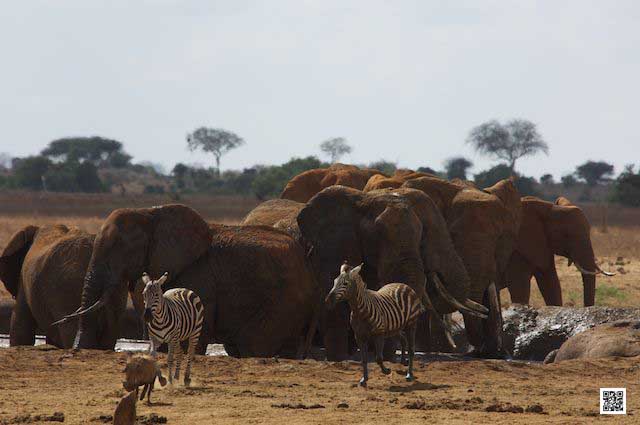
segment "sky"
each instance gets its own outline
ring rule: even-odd
[[[222,169],[249,167],[254,164],[280,164],[294,156],[320,155],[319,143],[333,137],[345,137],[354,149],[342,162],[364,163],[384,159],[409,167],[428,166],[440,170],[446,158],[462,155],[472,159],[475,173],[498,162],[475,153],[465,141],[471,128],[491,119],[524,118],[536,123],[551,153],[520,160],[515,166],[521,173],[538,177],[548,172],[559,178],[587,160],[605,160],[621,172],[625,163],[640,163],[637,129],[640,108],[640,2],[619,0],[467,1],[226,0],[40,0],[3,1],[0,24],[0,151],[16,156],[36,155],[47,143],[60,137],[97,135],[121,141],[136,161],[150,160],[170,170],[176,162],[214,165],[214,157],[186,150],[185,134],[202,125],[232,130],[246,140],[246,145],[222,157]]]

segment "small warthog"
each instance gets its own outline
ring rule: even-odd
[[[154,387],[156,376],[161,386],[165,386],[167,381],[162,375],[161,371],[155,358],[148,355],[137,355],[133,356],[129,355],[126,366],[123,371],[125,374],[125,381],[123,381],[124,388],[128,391],[132,391],[142,385],[145,385],[139,399],[142,401],[147,393],[147,401],[150,405],[150,396]]]
[[[136,404],[138,392],[138,388],[136,386],[135,389],[121,399],[116,408],[113,417],[113,425],[135,425],[136,421]]]

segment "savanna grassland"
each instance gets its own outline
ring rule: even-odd
[[[230,424],[272,423],[277,424],[399,423],[406,424],[442,423],[541,424],[545,423],[582,424],[605,419],[598,416],[598,392],[600,387],[627,387],[628,416],[615,418],[615,423],[637,423],[636,415],[640,413],[640,370],[636,359],[574,360],[548,365],[492,360],[456,361],[417,361],[415,383],[405,383],[402,366],[391,364],[393,374],[384,377],[371,362],[369,389],[356,387],[361,371],[358,362],[299,361],[278,359],[240,359],[196,356],[191,389],[178,385],[155,389],[152,406],[138,402],[138,423],[199,424],[219,423]],[[112,352],[59,350],[48,346],[0,349],[0,424],[43,422],[56,418],[55,412],[64,413],[64,423],[75,424],[110,423],[117,401],[125,394],[122,385],[125,354]],[[607,230],[603,232],[599,208],[586,209],[593,224],[592,239],[600,267],[617,272],[615,277],[598,277],[596,305],[640,306],[640,287],[636,278],[640,270],[640,210],[609,211]],[[110,210],[127,202],[98,196],[85,207],[86,198],[70,196],[64,199],[46,200],[26,198],[22,210],[0,202],[0,250],[4,247],[11,235],[25,225],[63,223],[95,233]],[[215,199],[188,198],[177,201],[190,204],[210,221],[235,223],[258,202],[251,200]],[[565,305],[582,306],[582,285],[580,275],[574,267],[569,268],[565,258],[556,258]],[[150,197],[129,200],[131,206],[163,204],[171,200]],[[536,287],[532,282],[532,305],[544,305]],[[503,304],[509,304],[508,291],[503,291]],[[166,356],[159,355],[166,375]]]

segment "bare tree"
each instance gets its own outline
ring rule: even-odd
[[[201,127],[187,135],[188,150],[193,151],[199,149],[211,153],[215,156],[217,172],[220,173],[220,158],[229,151],[244,144],[244,140],[234,133],[221,129]]]
[[[547,144],[538,132],[535,124],[529,121],[521,119],[514,119],[509,121],[504,125],[495,120],[488,121],[472,129],[467,140],[479,153],[489,155],[506,161],[513,175],[514,172],[516,160],[522,157],[533,155],[542,152],[548,155],[549,149]]]
[[[330,156],[332,164],[336,162],[344,155],[352,152],[352,148],[348,144],[345,138],[337,137],[322,142],[320,146],[320,150],[324,153]]]

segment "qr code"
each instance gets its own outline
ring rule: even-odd
[[[626,388],[600,388],[600,414],[626,414]]]

